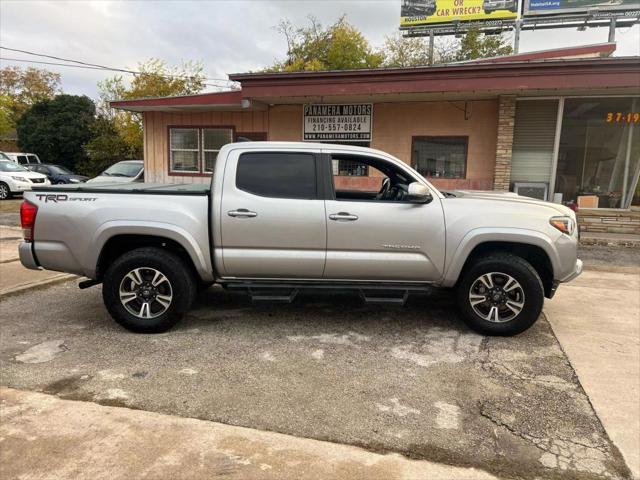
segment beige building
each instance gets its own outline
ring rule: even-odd
[[[176,97],[111,102],[113,107],[143,113],[145,179],[156,182],[208,182],[215,167],[215,156],[223,144],[241,139],[256,140],[311,141],[357,144],[383,150],[410,164],[440,189],[488,189],[509,190],[576,207],[626,211],[639,204],[640,144],[640,61],[639,57],[611,57],[615,44],[603,44],[497,58],[483,61],[427,67],[321,72],[232,74],[229,78],[241,84],[241,90]],[[352,162],[343,162],[335,168],[336,182],[373,190],[379,187],[379,176]],[[627,222],[623,229],[636,224]]]

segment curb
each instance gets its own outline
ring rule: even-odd
[[[79,278],[77,275],[62,273],[42,280],[20,284],[16,286],[0,290],[0,300],[32,289],[37,289],[74,279]]]

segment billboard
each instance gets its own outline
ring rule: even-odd
[[[303,110],[303,141],[324,141],[359,142],[371,140],[371,133],[373,104],[305,104]]]
[[[428,25],[449,24],[457,22],[492,23],[492,21],[516,20],[518,13],[518,0],[402,0],[401,15],[400,27],[407,27]]]
[[[596,10],[600,13],[621,11],[627,11],[634,12],[632,16],[640,15],[640,0],[524,0],[524,16],[554,15],[561,14],[576,14],[585,13]]]

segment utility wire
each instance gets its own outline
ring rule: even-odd
[[[61,61],[74,63],[79,65],[71,65],[59,63],[39,61],[32,61],[24,59],[12,59],[4,58],[5,60],[18,61],[29,63],[38,63],[43,64],[63,66],[101,70],[113,71],[135,75],[140,75],[144,73],[142,72],[97,64],[45,54],[19,49],[0,46],[0,49],[36,56],[48,58]],[[222,82],[235,84],[238,83],[227,79],[213,78],[203,78],[204,81]],[[186,75],[178,75],[162,74],[161,76],[168,78],[192,78],[192,76]],[[220,86],[218,85],[206,84],[209,86]]]

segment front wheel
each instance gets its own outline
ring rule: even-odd
[[[509,336],[524,332],[539,318],[544,302],[544,289],[538,273],[526,260],[512,254],[494,254],[475,261],[463,274],[457,286],[457,302],[463,319],[468,326],[482,334]]]
[[[6,200],[10,198],[11,198],[11,192],[8,185],[4,182],[0,182],[0,200]]]
[[[150,247],[136,249],[122,255],[113,262],[105,273],[103,284],[103,299],[107,309],[116,322],[131,331],[141,333],[159,333],[169,330],[187,313],[197,292],[196,282],[190,269],[180,257],[163,249]]]

